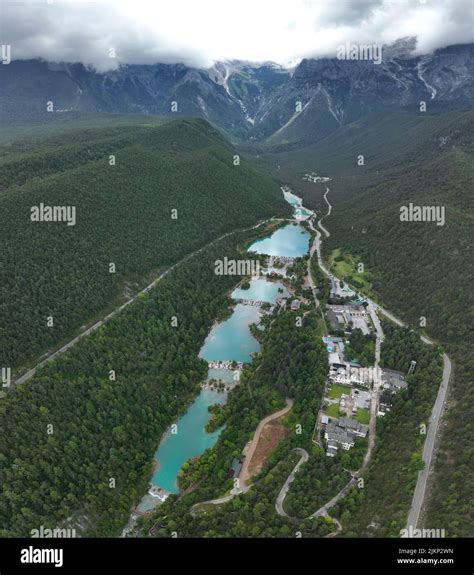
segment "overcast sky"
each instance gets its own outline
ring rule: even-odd
[[[257,61],[270,60],[286,65],[293,64],[303,57],[335,56],[337,46],[343,43],[390,43],[402,37],[417,36],[417,53],[426,53],[447,45],[474,41],[473,0],[123,0],[75,1],[41,0],[15,1],[1,0],[1,44],[11,44],[12,60],[39,57],[53,61],[82,62],[103,70],[116,67],[121,63],[183,62],[189,65],[207,67],[217,60],[238,59]],[[115,51],[115,58],[110,58],[111,50]]]

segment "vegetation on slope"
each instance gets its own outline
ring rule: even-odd
[[[151,118],[146,126],[140,118],[136,126],[119,123],[119,128],[110,124],[94,129],[74,131],[69,124],[65,132],[52,132],[47,139],[35,138],[31,144],[19,139],[3,145],[4,157],[0,164],[0,207],[2,214],[0,285],[0,338],[2,342],[0,365],[15,368],[21,366],[62,341],[89,320],[134,292],[149,277],[226,232],[251,225],[261,219],[290,212],[276,183],[269,177],[259,172],[244,158],[234,166],[235,152],[215,130],[202,120],[178,120],[155,124]],[[63,222],[31,222],[31,208],[41,204],[48,206],[69,206],[75,209],[76,224],[70,226]]]
[[[352,537],[399,537],[401,529],[405,527],[419,470],[424,466],[421,457],[425,436],[422,432],[427,427],[442,375],[442,360],[440,348],[422,343],[417,333],[406,328],[399,328],[385,322],[383,327],[386,338],[381,347],[381,362],[383,366],[407,373],[411,361],[415,360],[417,364],[415,372],[407,378],[408,387],[389,399],[393,404],[390,411],[377,420],[377,438],[373,457],[364,475],[364,487],[354,487],[346,497],[337,504],[335,512],[344,527],[344,535]]]
[[[0,428],[3,434],[0,449],[0,536],[27,536],[41,525],[51,528],[72,515],[87,517],[88,535],[117,535],[126,523],[131,506],[144,494],[150,476],[153,455],[162,433],[194,397],[207,373],[207,364],[198,358],[199,351],[215,319],[226,311],[230,302],[226,295],[236,282],[236,276],[214,274],[215,259],[243,257],[236,245],[257,237],[257,230],[227,237],[176,267],[149,292],[56,360],[46,365],[30,380],[16,388],[0,402]]]
[[[440,114],[412,114],[397,112],[370,117],[341,128],[314,146],[294,152],[276,154],[266,161],[304,198],[304,205],[326,213],[327,208],[323,196],[327,186],[331,188],[328,198],[333,206],[331,216],[323,221],[332,234],[323,244],[326,256],[336,249],[351,253],[371,271],[372,288],[386,306],[414,326],[422,327],[444,346],[452,361],[454,370],[440,449],[435,462],[435,475],[426,515],[422,520],[425,526],[445,527],[452,536],[468,536],[472,534],[474,522],[474,475],[471,470],[474,459],[474,388],[472,384],[474,336],[474,299],[472,287],[474,268],[472,233],[474,226],[473,196],[474,182],[474,114],[460,111]],[[445,209],[446,224],[440,227],[434,222],[400,222],[400,207],[411,203],[421,206],[439,206]],[[333,178],[329,182],[316,184],[301,180],[310,171]],[[364,166],[357,165],[358,155],[364,155]]]

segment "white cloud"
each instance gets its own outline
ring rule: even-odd
[[[471,0],[142,0],[57,1],[36,0],[7,2],[2,3],[1,43],[11,44],[13,59],[40,57],[52,61],[84,62],[102,70],[115,67],[121,63],[183,62],[195,66],[210,66],[213,61],[226,59],[271,60],[287,64],[303,57],[334,56],[338,45],[347,42],[390,43],[401,37],[416,36],[418,40],[418,52],[425,53],[447,44],[473,42],[473,4]],[[115,49],[116,58],[109,58],[110,49]]]

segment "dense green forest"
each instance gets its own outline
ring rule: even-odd
[[[138,117],[135,124],[108,121],[104,127],[72,129],[69,124],[63,133],[56,129],[43,138],[36,136],[29,142],[25,134],[0,144],[0,209],[2,213],[0,284],[0,365],[19,368],[80,330],[81,326],[134,293],[154,274],[224,233],[251,225],[261,219],[290,212],[275,181],[256,169],[244,157],[236,166],[235,151],[206,121],[195,119],[158,122]],[[75,225],[54,221],[31,221],[31,209],[42,204],[46,206],[68,206],[75,209]]]
[[[300,457],[295,452],[288,452],[278,461],[272,458],[261,481],[256,482],[246,494],[235,497],[228,503],[207,508],[205,512],[201,511],[192,516],[189,510],[189,497],[177,500],[175,496],[163,505],[160,512],[142,522],[141,529],[142,536],[150,535],[160,538],[170,538],[175,532],[179,538],[193,536],[218,538],[223,537],[245,538],[250,537],[270,538],[281,537],[322,537],[334,531],[334,526],[331,520],[323,518],[307,521],[295,522],[278,516],[275,510],[275,501],[282,486]],[[167,515],[162,514],[167,509]]]
[[[429,493],[427,511],[421,519],[425,526],[448,526],[451,536],[468,536],[472,534],[474,523],[474,387],[472,383],[474,336],[474,299],[472,287],[474,268],[472,233],[474,226],[473,194],[474,184],[474,113],[461,111],[435,114],[414,114],[401,111],[366,118],[341,128],[314,146],[295,151],[275,150],[264,161],[303,198],[305,206],[327,212],[323,195],[328,185],[332,214],[323,222],[332,235],[323,241],[323,250],[326,257],[338,248],[357,257],[372,274],[372,288],[386,307],[415,327],[425,327],[426,332],[442,344],[454,364],[441,440],[434,467],[434,481]],[[432,222],[400,222],[400,207],[411,203],[421,206],[439,206],[445,209],[445,225],[439,226]],[[303,180],[303,175],[312,171],[331,178],[327,183],[316,184]],[[364,155],[364,165],[358,165],[358,155]]]
[[[315,454],[321,451],[311,441],[327,370],[326,350],[317,336],[319,325],[314,312],[307,314],[301,326],[296,320],[296,315],[290,311],[276,312],[267,318],[261,349],[254,361],[244,371],[240,385],[230,392],[224,413],[226,425],[216,445],[186,467],[184,487],[194,486],[192,492],[180,497],[172,496],[151,516],[141,520],[140,533],[146,537],[151,527],[159,525],[154,534],[159,537],[168,537],[176,530],[180,537],[200,536],[205,537],[294,537],[297,529],[307,536],[323,536],[333,529],[330,521],[323,519],[311,522],[294,522],[290,519],[282,518],[275,512],[275,503],[278,493],[299,457],[290,450],[295,447],[302,447]],[[190,509],[194,504],[224,495],[232,486],[232,481],[226,475],[234,457],[240,456],[243,448],[254,432],[261,419],[284,405],[284,399],[290,397],[295,401],[284,421],[291,432],[271,454],[265,466],[254,481],[250,490],[226,503],[191,514]],[[332,496],[336,487],[332,484],[326,491]],[[317,481],[314,477],[312,487],[317,488]]]
[[[351,360],[357,361],[361,366],[366,367],[373,365],[375,360],[375,335],[372,333],[364,335],[361,329],[357,328],[352,330],[348,343],[345,348],[346,356]]]
[[[416,371],[407,378],[408,387],[395,395],[385,392],[385,400],[391,402],[391,411],[378,418],[375,450],[368,468],[363,475],[364,488],[355,487],[333,510],[343,525],[343,536],[356,537],[400,537],[400,529],[405,527],[419,470],[424,466],[421,457],[425,436],[421,431],[421,424],[427,426],[442,376],[442,356],[440,347],[422,344],[417,333],[406,328],[399,328],[385,321],[383,327],[386,338],[381,346],[381,365],[407,373],[411,360],[417,361]]]
[[[346,466],[347,462],[340,457],[332,458],[327,457],[324,449],[314,450],[308,462],[302,466],[291,485],[287,496],[284,502],[284,509],[291,516],[301,520],[308,517],[326,503],[349,482],[350,476]],[[348,456],[353,457],[353,449]]]
[[[0,428],[2,432],[0,447],[0,536],[27,536],[40,525],[52,528],[70,516],[86,518],[88,535],[117,535],[125,525],[131,507],[145,491],[151,471],[153,455],[162,433],[194,397],[207,373],[207,364],[198,358],[198,353],[216,317],[223,317],[230,303],[227,295],[238,280],[231,275],[215,275],[214,261],[224,257],[237,258],[243,254],[237,249],[266,231],[262,229],[249,232],[238,232],[219,241],[176,267],[149,292],[56,360],[43,367],[31,380],[13,389],[0,403]]]

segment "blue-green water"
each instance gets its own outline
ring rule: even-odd
[[[286,277],[287,273],[285,268],[280,268],[273,266],[267,266],[262,272],[262,274],[267,275],[274,273],[281,276]]]
[[[248,248],[248,252],[255,252],[259,254],[265,254],[274,256],[297,257],[303,256],[307,253],[309,246],[310,235],[305,229],[300,226],[290,224],[279,229],[270,236],[255,242]]]
[[[172,493],[178,493],[177,478],[178,473],[182,466],[188,459],[201,454],[208,448],[215,444],[220,434],[220,429],[208,434],[204,429],[211,416],[207,409],[211,405],[225,402],[225,394],[213,390],[203,389],[184,415],[177,422],[177,434],[171,434],[169,429],[154,457],[158,462],[158,467],[151,480],[152,484],[160,487]]]
[[[294,207],[294,214],[293,214],[296,219],[306,219],[310,217],[313,213],[312,211],[307,209],[302,206],[302,199],[290,192],[284,192],[285,199],[288,203]]]
[[[288,291],[282,283],[278,282],[273,282],[263,279],[252,279],[250,282],[250,287],[246,290],[239,288],[237,288],[232,292],[231,297],[235,299],[242,299],[262,301],[266,302],[273,303],[280,297],[288,297]],[[279,289],[283,289],[283,293],[279,293]]]
[[[234,370],[214,368],[210,368],[208,371],[208,380],[214,379],[215,380],[219,380],[227,384],[233,384],[238,383],[239,379],[234,378],[235,372]]]
[[[211,416],[208,410],[209,405],[226,402],[226,395],[213,390],[203,389],[184,415],[177,422],[177,434],[171,434],[171,427],[163,439],[155,455],[159,465],[151,480],[152,484],[162,488],[171,493],[178,493],[177,478],[180,469],[187,460],[201,454],[217,442],[221,429],[210,434],[205,431],[205,426]],[[237,304],[231,316],[223,322],[213,327],[200,352],[200,356],[207,361],[251,361],[251,354],[259,350],[259,342],[250,334],[249,325],[259,322],[261,314],[259,307]],[[300,226],[287,225],[273,233],[270,237],[255,242],[250,246],[249,251],[277,256],[297,257],[305,254],[309,247],[309,234]],[[263,279],[252,279],[249,290],[235,289],[231,297],[273,302],[279,297],[287,296],[288,292],[285,287],[282,295],[277,289],[284,286],[278,282],[269,282]],[[233,371],[210,369],[208,376],[226,380],[230,382],[233,376]],[[143,511],[152,507],[155,503],[147,494],[142,501]]]
[[[256,339],[251,335],[249,327],[252,323],[258,323],[261,313],[258,307],[240,304],[237,304],[232,315],[225,321],[213,327],[206,339],[199,355],[206,361],[227,360],[231,360],[247,362],[251,361],[251,354],[257,352],[260,347]]]

